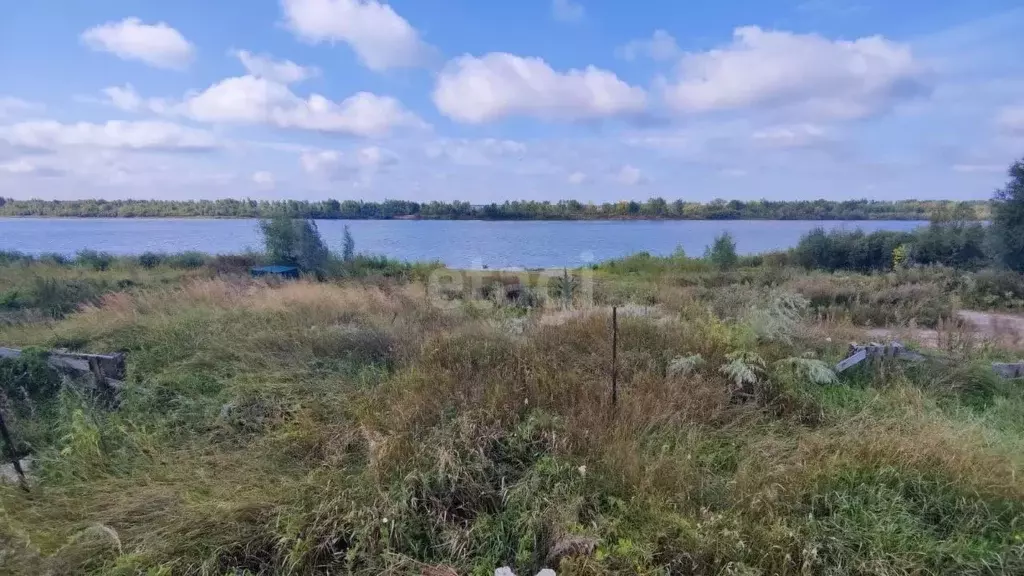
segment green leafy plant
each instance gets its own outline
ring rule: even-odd
[[[755,352],[745,351],[736,351],[726,355],[727,363],[719,368],[719,372],[727,377],[734,384],[733,392],[741,391],[749,392],[753,386],[759,383],[765,374],[766,364],[763,358]]]
[[[668,364],[667,368],[667,372],[670,377],[677,377],[690,375],[696,371],[706,363],[700,354],[692,354],[694,355],[681,356],[673,358]]]
[[[838,378],[830,365],[820,360],[816,359],[796,357],[790,357],[779,361],[774,364],[775,369],[784,374],[788,374],[816,385],[829,385],[838,383]]]
[[[751,305],[746,316],[746,321],[760,341],[791,343],[793,335],[797,331],[801,315],[809,308],[809,301],[801,295],[786,291],[772,291],[766,301],[758,302]]]
[[[573,304],[575,292],[580,282],[574,276],[569,274],[566,268],[563,268],[563,276],[554,279],[554,283],[555,291],[559,300],[564,308],[571,308]]]

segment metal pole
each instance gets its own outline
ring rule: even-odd
[[[14,469],[19,476],[21,488],[28,492],[28,488],[25,474],[22,468],[12,439],[3,416],[2,410],[0,410],[0,432],[12,462]]]
[[[612,315],[612,370],[611,374],[612,380],[612,402],[613,406],[617,406],[617,307],[613,306]]]

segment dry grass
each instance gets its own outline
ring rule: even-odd
[[[108,414],[66,394],[54,409],[55,444],[36,447],[41,473],[32,494],[0,487],[1,572],[67,574],[489,574],[505,564],[525,573],[557,562],[560,573],[819,574],[999,574],[1024,569],[1024,512],[1022,395],[958,373],[941,378],[891,367],[879,375],[857,374],[841,386],[820,388],[772,368],[778,360],[808,354],[835,361],[859,329],[845,317],[804,316],[785,338],[759,334],[740,311],[777,294],[747,285],[711,293],[664,283],[655,290],[606,278],[597,291],[632,306],[619,318],[619,404],[610,403],[610,320],[604,307],[559,311],[507,306],[432,305],[422,284],[296,282],[274,285],[245,280],[197,279],[181,284],[113,294],[54,325],[2,327],[0,341],[128,351],[130,384],[120,411]],[[719,369],[736,350],[757,354],[766,364],[752,395],[738,395]],[[704,367],[673,377],[666,368],[673,357],[700,354]]]

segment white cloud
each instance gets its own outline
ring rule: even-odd
[[[137,18],[127,18],[119,22],[109,22],[87,30],[81,34],[81,41],[93,50],[111,53],[125,60],[138,60],[155,67],[175,69],[183,69],[193,60],[195,51],[191,43],[177,30],[162,22],[152,25],[143,23]]]
[[[651,38],[634,40],[618,48],[616,52],[619,57],[625,60],[630,61],[645,57],[658,61],[672,60],[678,58],[682,53],[674,37],[664,30],[658,29],[653,34]]]
[[[398,163],[398,156],[390,150],[377,146],[368,146],[359,149],[356,154],[356,162],[360,167],[365,168],[375,169],[396,164]]]
[[[0,96],[0,119],[4,119],[33,112],[42,110],[44,107],[40,104],[9,96]]]
[[[108,99],[110,104],[122,110],[129,111],[138,111],[143,108],[149,106],[135,90],[131,84],[126,84],[122,87],[116,86],[106,88],[101,91]]]
[[[836,118],[861,118],[884,111],[900,99],[920,94],[926,87],[927,71],[914,57],[909,47],[875,36],[849,41],[833,41],[815,34],[797,34],[781,31],[767,31],[755,26],[736,28],[732,45],[706,52],[685,54],[679,64],[679,80],[666,86],[666,100],[673,107],[682,112],[699,112],[760,106],[798,110],[799,114]]]
[[[499,159],[509,157],[521,157],[526,152],[527,148],[525,144],[514,140],[486,138],[487,139],[441,139],[428,143],[424,150],[427,157],[431,159],[445,158],[455,164],[465,166],[489,166]]]
[[[422,41],[417,31],[387,4],[374,0],[281,0],[286,25],[296,35],[309,42],[344,42],[351,46],[365,66],[373,70],[417,66],[429,59],[433,49]]]
[[[17,147],[47,150],[54,150],[66,147],[85,147],[111,149],[167,151],[189,151],[210,150],[221,146],[221,142],[210,132],[161,121],[141,121],[137,122],[111,121],[101,124],[83,122],[66,124],[50,120],[17,123],[13,125],[0,127],[0,139]]]
[[[625,165],[620,170],[616,178],[619,183],[629,186],[633,186],[645,183],[648,180],[641,170],[631,165]]]
[[[267,171],[257,171],[252,174],[251,179],[252,181],[258,188],[266,190],[273,189],[276,183],[276,180],[272,172]]]
[[[236,50],[231,53],[239,59],[250,75],[285,84],[297,83],[320,74],[319,68],[314,67],[306,67],[289,60],[276,60],[266,55],[257,55],[245,50]]]
[[[585,8],[579,3],[572,0],[552,0],[552,4],[551,8],[553,17],[557,20],[564,22],[579,22],[585,17]]]
[[[321,150],[319,151],[307,151],[302,153],[300,157],[300,163],[303,169],[308,173],[312,174],[325,172],[330,170],[341,162],[342,153],[334,150]]]
[[[479,124],[510,116],[527,116],[549,120],[584,120],[639,113],[646,107],[646,93],[642,88],[631,86],[611,72],[590,66],[583,70],[574,69],[564,73],[553,70],[543,59],[521,57],[506,53],[490,53],[479,58],[466,55],[450,62],[438,78],[433,96],[435,104],[443,114],[459,122]]]
[[[569,175],[567,179],[568,183],[575,185],[581,185],[587,181],[587,176],[585,173],[577,171]]]
[[[300,155],[300,164],[306,173],[323,181],[335,182],[346,181],[365,186],[370,185],[378,174],[399,163],[399,156],[390,150],[377,146],[366,146],[353,151],[323,150],[307,150]]]
[[[1001,129],[1011,134],[1018,134],[1024,136],[1024,106],[1018,106],[1005,108],[1001,110],[996,119],[997,126]]]
[[[13,161],[0,164],[0,172],[18,176],[34,176],[50,178],[54,178],[63,176],[67,173],[59,168],[49,165],[45,159],[33,158],[20,158]]]
[[[771,127],[754,131],[750,138],[757,144],[771,148],[803,148],[831,140],[831,137],[825,128],[814,124],[804,123],[798,124]]]
[[[247,75],[224,79],[203,91],[189,93],[180,101],[157,98],[141,98],[131,86],[106,88],[104,92],[115,106],[132,111],[144,110],[165,115],[180,115],[199,122],[218,123],[266,124],[282,128],[337,133],[366,137],[383,137],[400,128],[427,128],[426,124],[394,98],[361,91],[338,103],[315,93],[306,98],[297,95],[286,85],[268,78]]]

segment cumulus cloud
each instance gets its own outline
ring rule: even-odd
[[[163,121],[141,121],[135,122],[111,121],[101,124],[83,122],[67,124],[51,120],[25,122],[0,127],[0,139],[20,148],[47,150],[55,150],[68,147],[82,147],[144,151],[199,151],[210,150],[221,146],[221,142],[210,132]]]
[[[238,58],[250,75],[265,78],[272,81],[288,84],[297,83],[320,74],[319,68],[303,66],[289,60],[276,60],[269,56],[263,54],[257,55],[245,50],[236,50],[231,53]]]
[[[678,80],[667,85],[665,95],[669,105],[682,112],[701,112],[762,106],[799,110],[801,114],[841,119],[862,118],[884,111],[900,100],[920,94],[928,89],[928,74],[923,65],[916,60],[909,47],[878,36],[866,37],[851,41],[833,41],[818,35],[765,30],[755,26],[736,28],[732,44],[705,52],[685,54],[680,61]]]
[[[257,171],[252,174],[251,179],[252,181],[258,188],[266,190],[273,189],[276,183],[276,180],[272,172],[267,171]]]
[[[347,134],[365,137],[383,137],[400,128],[426,129],[426,124],[394,98],[361,91],[338,103],[316,93],[306,97],[297,96],[286,84],[265,77],[247,75],[224,79],[202,91],[189,93],[179,101],[159,98],[142,98],[131,86],[106,88],[103,92],[115,106],[132,111],[150,111],[158,114],[183,116],[196,121],[214,123],[266,124],[281,128]]]
[[[624,165],[618,173],[616,178],[618,182],[624,185],[633,186],[646,183],[648,180],[641,170],[631,165]]]
[[[996,119],[997,126],[1004,131],[1011,134],[1024,136],[1024,106],[1018,106],[1005,108],[999,113]]]
[[[376,175],[399,163],[399,156],[392,151],[378,146],[366,146],[353,151],[323,150],[306,150],[299,156],[300,165],[307,174],[326,181],[349,181],[356,184],[367,185],[371,184]]]
[[[126,60],[137,60],[155,67],[174,69],[185,69],[194,57],[195,50],[193,46],[180,32],[163,22],[155,24],[146,24],[137,18],[127,18],[119,22],[109,22],[89,29],[81,34],[81,41],[90,48],[96,51],[108,52]]]
[[[643,57],[658,61],[673,60],[680,57],[682,53],[674,37],[664,30],[659,29],[654,32],[651,38],[634,40],[618,48],[616,52],[619,57],[628,61],[633,61]]]
[[[433,95],[434,103],[443,114],[459,122],[477,124],[489,122],[510,116],[526,116],[548,120],[583,120],[635,114],[645,110],[647,98],[644,89],[629,85],[611,72],[590,66],[583,70],[555,71],[541,58],[526,58],[506,53],[490,53],[480,57],[465,55],[449,63],[438,78]]]
[[[572,23],[581,21],[585,15],[585,8],[579,3],[572,0],[552,0],[551,10],[553,18],[559,21]]]
[[[567,179],[568,183],[575,185],[581,185],[587,181],[587,176],[585,173],[577,171],[569,175]]]
[[[280,0],[286,26],[299,37],[310,42],[344,42],[351,47],[365,66],[374,70],[418,66],[428,60],[433,50],[429,45],[422,41],[414,27],[387,4],[376,0]]]

